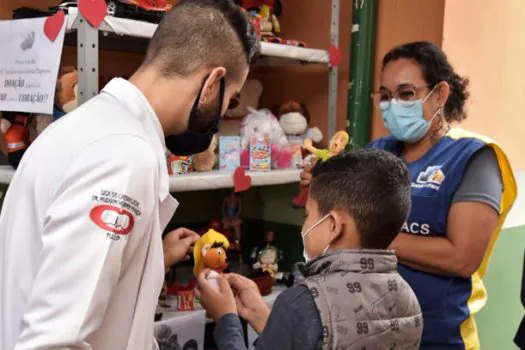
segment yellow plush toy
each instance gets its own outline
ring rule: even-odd
[[[210,269],[216,273],[220,273],[228,266],[226,252],[229,247],[229,240],[222,234],[212,229],[210,229],[202,236],[196,242],[194,249],[194,262],[195,260],[194,273],[196,277],[206,268]]]

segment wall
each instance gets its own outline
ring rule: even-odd
[[[525,56],[525,34],[523,20],[525,16],[525,2],[521,0],[508,0],[495,2],[487,0],[446,1],[443,40],[443,47],[452,63],[459,73],[469,77],[471,97],[468,104],[468,119],[463,123],[463,127],[492,137],[503,146],[510,159],[515,171],[521,193],[497,245],[485,281],[489,296],[487,305],[477,318],[480,333],[481,343],[484,349],[515,349],[512,340],[525,312],[519,298],[523,264],[523,250],[525,246],[525,198],[525,122],[522,111],[522,104],[525,99],[525,76],[521,73]]]
[[[393,47],[404,43],[423,40],[432,42],[437,45],[441,45],[443,30],[443,20],[445,0],[378,0],[379,4],[377,23],[376,49],[374,77],[374,91],[377,91],[380,85],[381,71],[381,62],[384,55]],[[382,119],[378,110],[374,108],[372,124],[371,137],[373,139],[388,134],[383,125]]]
[[[525,60],[525,34],[523,20],[525,13],[525,2],[521,0],[507,0],[500,2],[485,0],[465,0],[463,1],[448,1],[446,6],[443,47],[458,72],[470,78],[471,84],[470,89],[472,96],[468,105],[469,119],[464,123],[465,127],[492,137],[502,144],[509,156],[514,167],[518,169],[525,169],[525,125],[522,104],[525,99],[525,75],[521,74]],[[470,25],[465,25],[465,20],[468,16]]]

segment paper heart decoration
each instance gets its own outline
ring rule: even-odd
[[[336,67],[341,64],[343,56],[341,51],[334,45],[331,45],[329,49],[329,61],[330,65]]]
[[[233,175],[234,189],[235,192],[242,192],[247,190],[251,187],[252,181],[250,176],[245,174],[245,169],[241,167],[238,167],[235,171]]]
[[[44,26],[44,34],[48,37],[51,42],[55,41],[63,26],[65,19],[65,13],[62,11],[58,11],[55,15],[47,17]]]
[[[98,29],[100,25],[104,19],[107,13],[106,0],[78,0],[78,10],[82,15],[93,27]]]

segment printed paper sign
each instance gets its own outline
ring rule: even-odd
[[[54,42],[44,34],[45,17],[41,18],[15,20],[9,21],[0,21],[0,41],[1,45],[0,56],[0,111],[9,111],[52,114],[56,84],[62,51],[66,26],[64,24]]]
[[[176,318],[175,317],[155,323],[155,332],[154,334],[160,350],[204,350],[204,337],[206,320],[204,310],[178,313]]]

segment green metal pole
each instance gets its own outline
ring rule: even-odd
[[[370,133],[372,110],[372,102],[370,97],[373,89],[374,61],[377,4],[377,0],[353,0],[352,31],[351,44],[350,67],[347,119],[348,131],[351,137],[350,148],[354,149],[366,146],[369,141]]]

